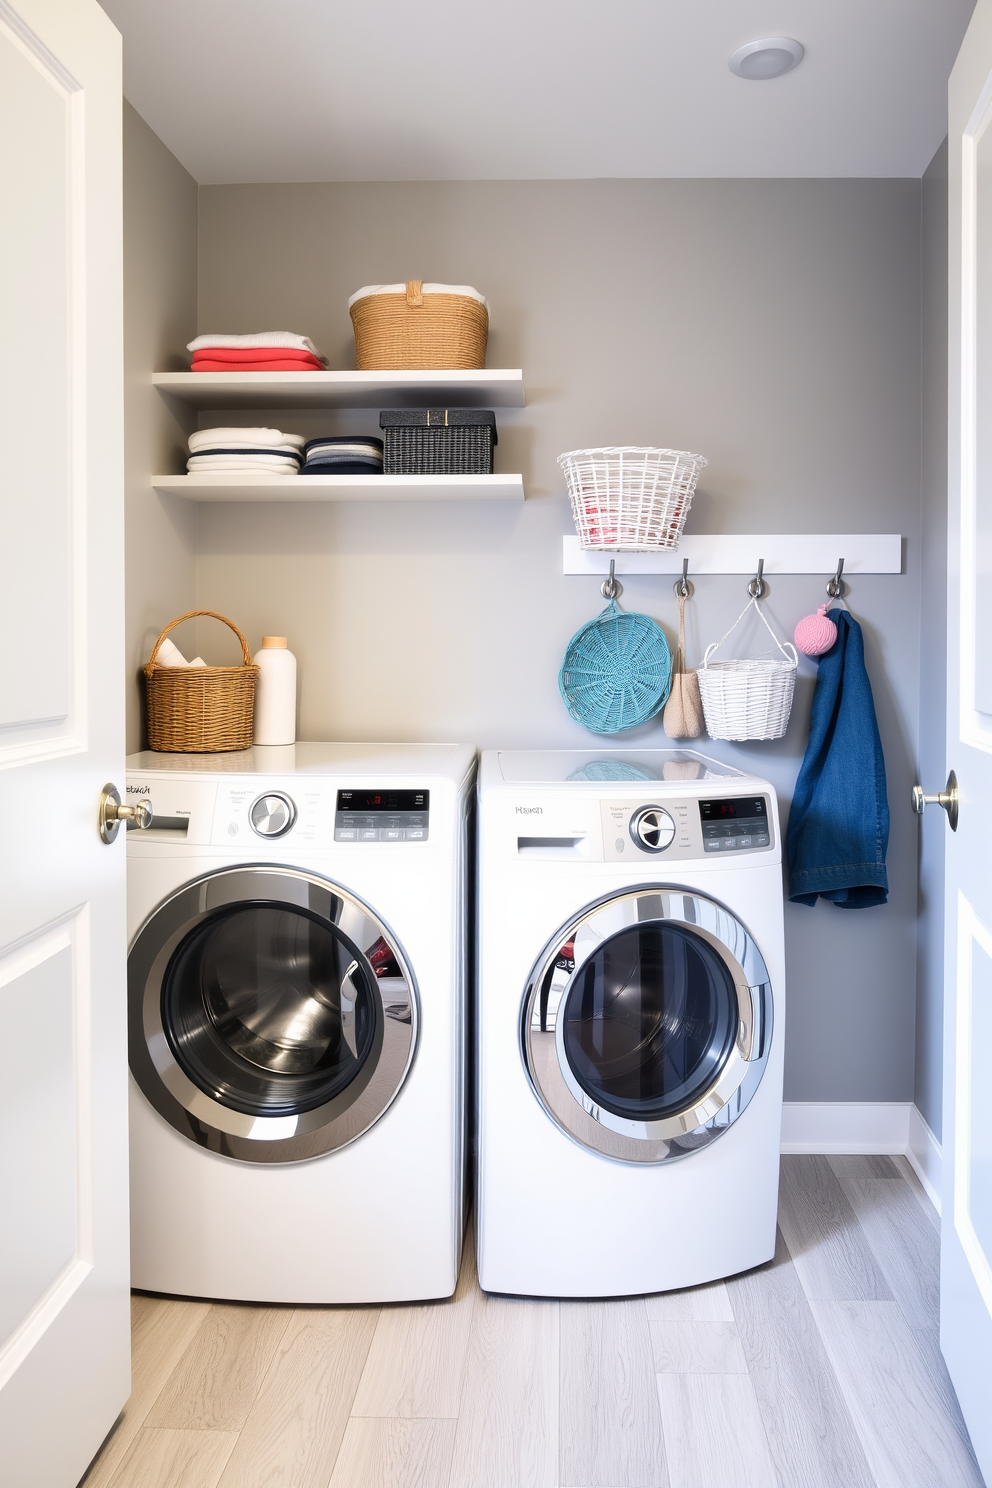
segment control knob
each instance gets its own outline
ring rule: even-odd
[[[295,804],[289,796],[281,792],[268,792],[257,798],[250,807],[250,820],[252,828],[259,836],[267,838],[278,838],[288,832],[295,823],[297,813]]]
[[[643,851],[651,853],[660,853],[666,850],[675,838],[676,826],[673,817],[666,809],[654,805],[650,805],[641,808],[633,814],[630,824],[630,836],[637,847]]]

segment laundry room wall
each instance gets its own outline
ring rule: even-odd
[[[185,346],[195,333],[197,284],[197,184],[126,101],[123,126],[124,162],[124,304],[125,470],[127,746],[129,753],[143,746],[143,686],[140,670],[163,623],[195,605],[196,513],[190,502],[153,492],[149,478],[155,471],[175,468],[195,419],[187,408],[161,397],[150,384],[151,372],[189,367]]]
[[[339,367],[354,365],[347,296],[362,284],[419,278],[476,284],[492,301],[489,365],[523,367],[528,407],[498,412],[497,469],[523,471],[525,504],[200,506],[198,514],[197,603],[232,614],[256,645],[263,632],[286,633],[301,665],[300,737],[348,739],[464,739],[484,746],[596,746],[596,740],[568,718],[557,691],[557,673],[567,638],[604,605],[596,580],[561,575],[561,535],[572,530],[557,453],[594,444],[655,443],[698,451],[709,458],[686,530],[750,534],[748,559],[761,557],[761,532],[900,532],[904,538],[904,573],[854,580],[849,603],[863,625],[886,759],[892,818],[889,905],[864,912],[788,907],[789,988],[786,1099],[796,1101],[907,1101],[913,1099],[917,884],[917,826],[908,808],[919,730],[921,479],[920,181],[906,180],[604,181],[260,185],[201,187],[198,331],[282,328],[309,333]],[[815,666],[804,660],[789,734],[776,744],[699,746],[774,781],[786,813],[805,745]],[[698,579],[689,617],[690,664],[728,628],[748,600],[742,577]],[[767,614],[783,635],[823,600],[826,576],[773,580]],[[654,615],[674,638],[676,607],[670,579],[629,578],[621,603]],[[310,434],[378,429],[371,413],[270,415],[275,423]],[[600,745],[666,745],[659,723]],[[753,626],[730,645],[739,654],[764,649],[764,635]],[[203,630],[199,645],[209,660],[215,639]],[[222,416],[253,424],[257,413]]]
[[[920,650],[921,671],[918,778],[928,792],[942,789],[946,774],[946,608],[948,256],[948,155],[946,139],[925,173],[922,184],[922,365],[923,371]],[[920,828],[919,924],[917,975],[915,1102],[934,1134],[941,1137],[944,921],[943,906],[946,829],[942,814],[930,810]]]

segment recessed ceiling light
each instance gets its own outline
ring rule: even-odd
[[[750,80],[763,80],[778,77],[790,71],[797,66],[804,56],[804,48],[798,41],[784,37],[773,37],[753,41],[738,48],[729,58],[729,68],[739,77]]]

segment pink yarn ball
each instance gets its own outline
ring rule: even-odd
[[[799,621],[794,632],[794,642],[799,651],[809,656],[820,656],[831,649],[837,638],[837,625],[825,615],[829,604],[824,604],[819,607],[817,614],[808,616]]]

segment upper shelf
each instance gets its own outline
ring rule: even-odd
[[[282,372],[278,373],[233,372],[227,373],[171,372],[152,374],[153,386],[197,408],[364,408],[446,406],[483,407],[523,407],[525,403],[522,369],[497,369],[491,370]]]

